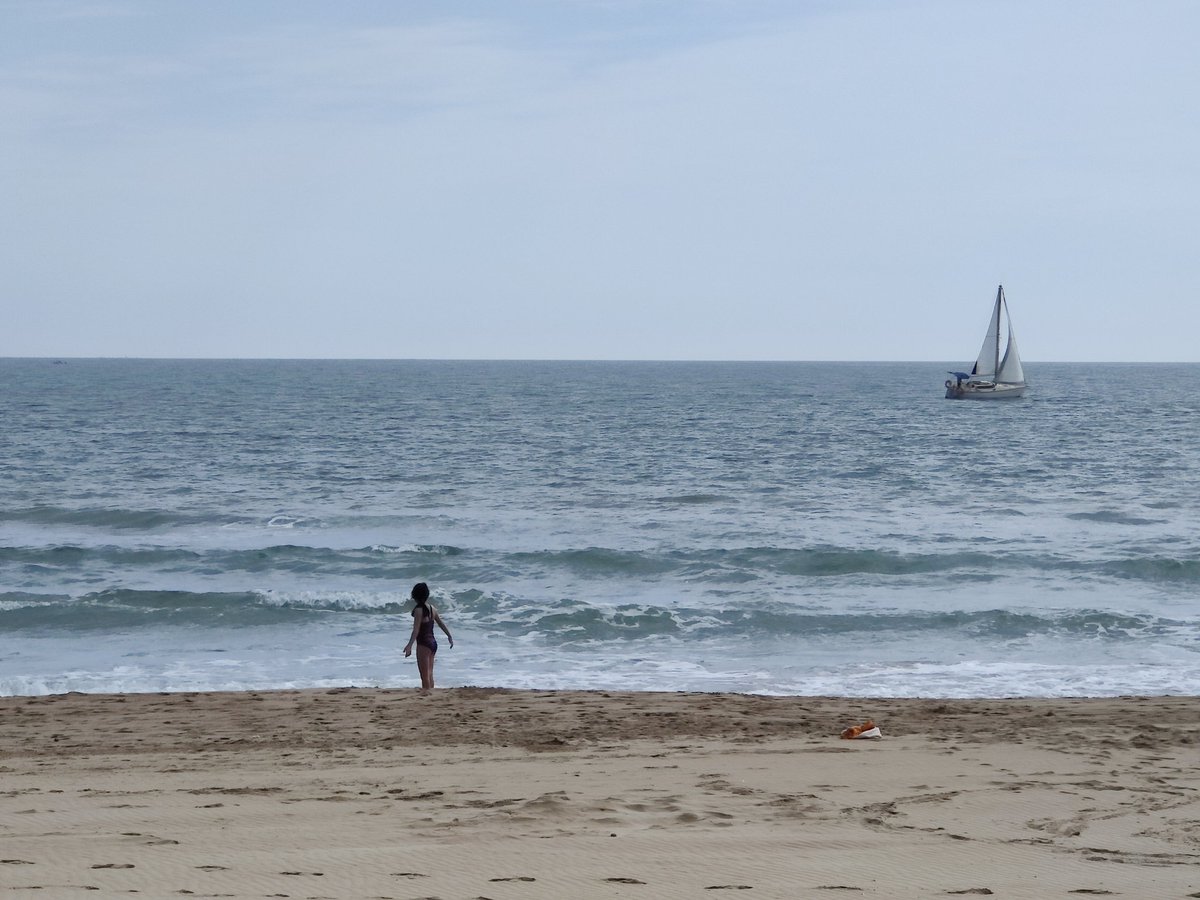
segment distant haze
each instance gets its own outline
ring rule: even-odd
[[[1185,2],[866,0],[509,0],[505,2],[125,2],[117,0],[0,0],[0,309],[0,356],[909,360],[971,361],[978,349],[996,286],[1003,281],[1025,360],[1200,361],[1196,240],[1200,209],[1200,4]]]

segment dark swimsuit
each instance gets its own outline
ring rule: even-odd
[[[414,618],[418,609],[423,610],[424,614],[420,624],[416,641],[418,645],[426,648],[432,653],[436,653],[438,646],[434,633],[435,622],[432,614],[427,605],[421,605],[414,608],[413,612]]]

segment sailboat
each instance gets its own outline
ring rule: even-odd
[[[945,381],[947,399],[1008,399],[1022,396],[1027,387],[1002,284],[998,291],[986,334],[976,362],[970,373],[951,372],[955,379]],[[1007,341],[1002,343],[1002,320],[1006,327]]]

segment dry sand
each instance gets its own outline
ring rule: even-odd
[[[614,692],[536,692],[462,688],[435,691],[354,689],[219,694],[83,695],[0,699],[0,897],[440,898],[447,900],[566,898],[921,898],[986,895],[1005,898],[1200,898],[1200,706],[1194,698],[968,701],[872,700]],[[881,726],[882,741],[841,741],[839,731],[870,717]]]

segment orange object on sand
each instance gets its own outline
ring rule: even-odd
[[[853,739],[858,737],[865,732],[875,728],[875,724],[872,720],[868,720],[860,725],[849,727],[842,731],[840,735],[842,739]]]

